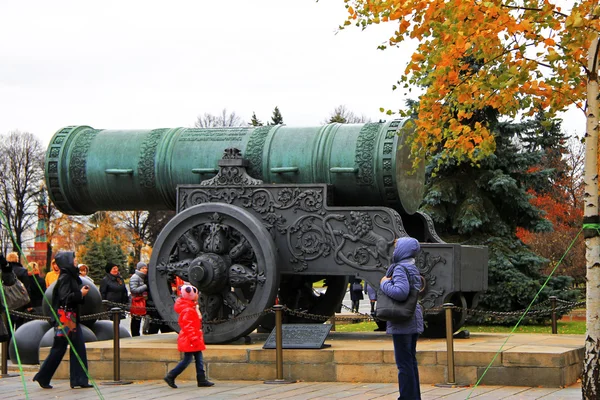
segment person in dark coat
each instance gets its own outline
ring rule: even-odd
[[[17,279],[13,271],[12,267],[7,261],[2,253],[0,253],[0,264],[1,276],[2,284],[6,286],[11,286],[15,284]],[[10,331],[7,326],[4,322],[3,316],[5,312],[5,306],[0,298],[0,307],[1,305],[0,314],[0,332],[2,333],[0,338],[0,342],[8,342],[10,338]]]
[[[38,264],[35,261],[30,263],[31,270],[29,273],[30,284],[31,290],[30,301],[31,299],[30,305],[33,309],[32,311],[36,314],[42,315],[42,307],[46,286],[45,279],[41,278]]]
[[[395,360],[398,368],[398,378],[400,395],[399,400],[421,400],[419,376],[416,355],[416,347],[418,336],[424,331],[423,316],[421,305],[417,304],[414,315],[410,320],[395,323],[388,321],[386,333],[391,334],[393,339]],[[380,280],[380,288],[386,295],[400,302],[405,301],[408,297],[411,287],[421,290],[422,284],[420,273],[415,264],[415,258],[420,249],[420,244],[416,239],[407,237],[397,239],[391,263],[385,276]]]
[[[9,252],[6,258],[14,273],[19,281],[21,281],[26,289],[31,300],[32,291],[31,290],[30,280],[27,269],[19,262],[19,256],[17,252]],[[23,317],[17,316],[16,315],[11,317],[16,329],[28,321]],[[16,309],[15,311],[25,312],[32,311],[30,303]]]
[[[102,280],[100,286],[100,291],[102,299],[111,302],[118,303],[125,308],[129,301],[127,289],[123,279],[120,274],[118,265],[109,262],[105,267],[106,275]],[[113,305],[109,305],[109,307],[113,307]]]
[[[360,300],[364,299],[363,292],[363,287],[359,278],[355,278],[352,283],[350,287],[350,296],[352,303],[352,312],[358,313],[359,311]]]
[[[68,336],[71,342],[70,359],[70,385],[72,389],[78,386],[82,388],[94,387],[89,384],[86,372],[88,368],[86,350],[80,323],[80,312],[79,307],[83,302],[89,290],[88,286],[79,287],[82,283],[75,262],[75,253],[68,251],[57,252],[55,259],[61,273],[54,287],[52,295],[52,308],[56,314],[50,319],[55,331],[53,344],[48,356],[41,366],[39,371],[33,378],[43,389],[52,389],[50,382],[64,355],[69,344]],[[63,311],[76,312],[75,327],[68,326],[73,322],[64,316]],[[56,315],[61,314],[60,320],[56,321]],[[82,366],[76,356],[75,351],[81,360]]]

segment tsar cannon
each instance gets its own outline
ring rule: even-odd
[[[282,126],[224,128],[186,128],[143,130],[105,130],[82,126],[66,127],[55,134],[48,147],[45,163],[46,181],[50,197],[59,210],[68,214],[89,214],[102,210],[176,210],[177,214],[165,226],[155,242],[149,267],[149,287],[160,314],[166,321],[174,321],[172,283],[177,276],[200,288],[206,341],[210,343],[228,342],[248,334],[260,325],[268,327],[272,323],[264,313],[276,300],[292,309],[320,316],[331,316],[340,307],[350,277],[360,277],[376,287],[389,264],[395,238],[408,235],[416,238],[423,244],[417,263],[426,281],[421,303],[428,309],[435,309],[449,301],[462,308],[453,315],[456,329],[464,324],[467,309],[476,305],[479,293],[487,289],[487,252],[485,248],[446,243],[439,238],[429,217],[418,211],[424,192],[424,169],[413,167],[408,146],[402,145],[410,131],[410,122],[397,121],[351,125],[331,124],[319,127],[298,128]],[[429,335],[440,335],[445,332],[442,311],[426,314]],[[287,323],[307,322],[306,314],[288,316]],[[313,290],[313,283],[325,279],[325,292]]]

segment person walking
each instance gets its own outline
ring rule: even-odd
[[[350,296],[352,303],[352,312],[358,313],[359,311],[360,300],[364,299],[363,293],[363,287],[359,278],[355,278],[350,286]]]
[[[131,277],[129,283],[129,287],[132,299],[132,306],[130,310],[131,321],[130,328],[132,336],[140,336],[140,331],[142,318],[146,313],[145,301],[147,297],[148,288],[147,283],[147,279],[148,267],[146,263],[140,261],[137,264],[135,273]],[[144,300],[140,302],[144,304],[143,309],[139,307],[132,307],[140,300]]]
[[[87,284],[80,288],[82,282],[79,276],[79,271],[75,264],[75,253],[68,251],[57,252],[55,259],[61,273],[52,292],[52,307],[55,313],[51,318],[51,323],[54,328],[54,341],[49,354],[32,380],[45,389],[52,389],[50,382],[64,356],[68,345],[70,344],[70,384],[71,388],[79,387],[84,388],[94,387],[89,384],[87,373],[88,368],[87,361],[86,349],[80,324],[80,316],[79,307],[90,290]],[[59,318],[57,322],[55,315]]]
[[[60,272],[60,270],[57,264],[55,259],[52,259],[51,264],[51,271],[47,272],[45,276],[46,287],[48,288],[58,279]]]
[[[422,309],[420,304],[417,304],[414,315],[410,320],[399,322],[387,322],[386,333],[392,335],[395,359],[398,370],[399,391],[400,395],[399,400],[421,400],[419,376],[416,354],[416,347],[418,336],[424,330]],[[405,301],[408,297],[411,287],[421,290],[422,284],[420,273],[415,264],[415,258],[420,249],[419,243],[416,239],[407,237],[397,239],[392,259],[392,263],[388,269],[386,275],[380,280],[380,288],[386,295],[400,302]]]
[[[120,307],[124,308],[129,302],[127,289],[123,279],[120,275],[119,266],[110,262],[105,265],[106,276],[102,280],[100,286],[100,291],[102,299],[114,303],[118,303]],[[109,307],[113,307],[114,305],[109,304]]]
[[[192,285],[186,284],[181,287],[180,294],[174,305],[174,310],[179,314],[178,321],[180,328],[178,339],[178,350],[184,353],[184,357],[173,370],[169,371],[163,380],[172,388],[177,388],[175,381],[176,377],[184,371],[187,366],[191,363],[192,358],[195,359],[197,383],[197,387],[205,387],[212,386],[215,384],[207,380],[203,364],[203,357],[202,352],[206,347],[204,341],[202,327],[202,319],[198,304],[198,289]]]
[[[40,272],[38,264],[35,262],[30,262],[31,271],[29,271],[29,275],[31,291],[30,300],[31,300],[30,305],[33,309],[33,313],[41,315],[42,313],[42,306],[45,292],[46,288],[46,284],[44,279],[40,277]]]

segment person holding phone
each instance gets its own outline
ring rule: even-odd
[[[43,389],[52,389],[50,382],[63,357],[70,343],[70,384],[71,388],[79,387],[84,388],[94,387],[88,383],[86,349],[80,324],[80,317],[79,307],[90,290],[87,284],[80,288],[82,284],[76,264],[74,252],[62,251],[56,255],[55,259],[60,270],[60,274],[52,293],[52,307],[54,311],[51,322],[54,328],[54,341],[49,354],[41,366],[39,371],[33,378]]]

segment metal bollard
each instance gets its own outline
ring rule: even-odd
[[[120,385],[131,384],[133,381],[124,381],[120,380],[120,335],[119,337],[120,329],[120,314],[121,310],[118,306],[111,309],[113,321],[113,369],[114,381],[102,382],[102,384],[111,385]]]
[[[20,374],[9,374],[8,371],[8,365],[7,365],[9,349],[9,341],[5,341],[7,342],[2,342],[1,366],[1,371],[0,378],[5,378],[16,377]],[[8,325],[6,316],[3,311],[0,316],[5,327],[10,333],[10,329]]]
[[[454,359],[453,336],[452,309],[455,306],[451,303],[446,303],[442,305],[445,310],[446,330],[447,352],[447,357],[448,379],[447,384],[452,385],[456,384],[455,380]]]
[[[283,341],[282,334],[283,306],[278,304],[272,306],[275,311],[275,315],[276,325],[275,329],[276,337],[275,336],[276,344],[276,379],[274,380],[263,382],[266,384],[280,384],[295,383],[295,381],[285,380],[283,378]]]
[[[454,308],[454,304],[450,303],[446,303],[442,305],[445,310],[446,333],[447,351],[447,360],[448,378],[446,383],[442,384],[435,384],[436,387],[446,387],[444,388],[462,387],[469,386],[462,384],[457,384],[455,380],[455,368],[454,359],[453,334],[452,309]]]
[[[557,326],[557,318],[556,311],[557,297],[555,296],[550,296],[549,298],[551,302],[552,310],[552,334],[556,334],[558,333]]]

